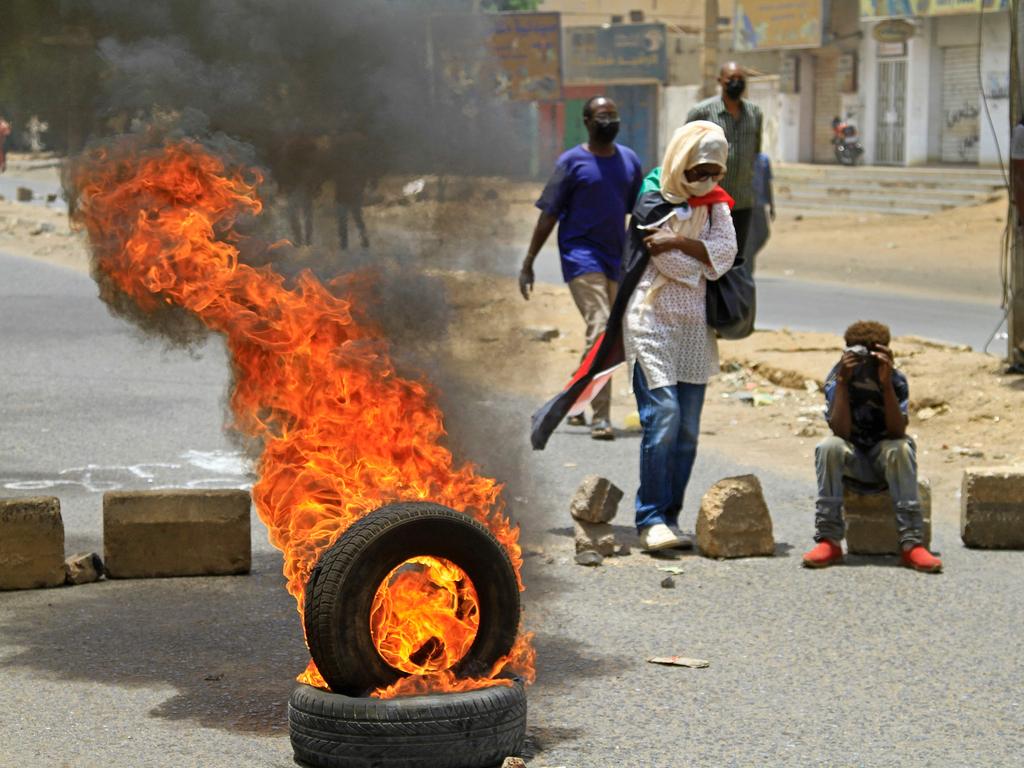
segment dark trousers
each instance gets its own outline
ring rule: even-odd
[[[746,243],[750,227],[753,209],[748,208],[746,209],[734,209],[731,213],[737,240],[737,253],[741,255],[745,254]]]

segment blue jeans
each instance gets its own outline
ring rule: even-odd
[[[633,387],[643,431],[640,460],[640,484],[636,499],[636,525],[638,530],[659,523],[677,525],[687,484],[689,480],[696,455],[701,416],[706,386],[680,382],[675,385],[649,389],[640,364],[634,364]]]

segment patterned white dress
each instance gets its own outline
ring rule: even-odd
[[[716,336],[706,323],[706,280],[715,280],[725,274],[733,264],[738,248],[729,208],[725,203],[714,203],[698,235],[688,234],[694,223],[673,216],[661,223],[661,227],[699,239],[704,243],[711,261],[711,267],[679,250],[668,251],[651,258],[629,302],[623,323],[625,354],[632,375],[632,366],[640,363],[649,389],[681,383],[704,384],[720,370]]]

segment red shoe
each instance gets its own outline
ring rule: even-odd
[[[804,554],[803,559],[803,566],[811,568],[824,568],[839,563],[843,562],[843,550],[839,543],[827,539],[821,541],[811,550]]]
[[[923,545],[917,545],[908,550],[904,550],[901,556],[902,564],[905,566],[921,572],[938,573],[942,571],[942,563],[940,559],[934,556]]]

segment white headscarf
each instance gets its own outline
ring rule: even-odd
[[[709,121],[696,121],[686,124],[676,130],[667,146],[661,167],[660,188],[662,196],[670,203],[681,204],[691,197],[698,197],[710,193],[724,175],[727,167],[728,143],[721,127]],[[715,177],[692,183],[685,178],[685,171],[706,162],[720,166],[721,170]]]

